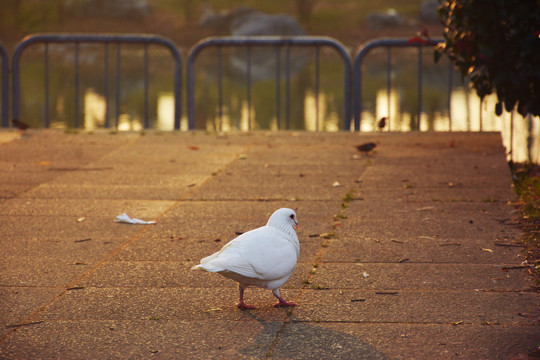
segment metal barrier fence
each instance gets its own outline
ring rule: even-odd
[[[152,44],[162,46],[169,49],[175,61],[174,80],[175,105],[174,114],[174,129],[180,129],[182,73],[181,57],[177,47],[171,40],[160,36],[152,35],[120,35],[98,34],[38,34],[29,36],[19,43],[14,52],[12,64],[12,111],[14,119],[18,119],[20,115],[20,60],[25,49],[34,44],[39,43],[44,44],[44,56],[45,76],[44,80],[45,102],[45,127],[49,127],[49,57],[48,52],[50,43],[75,43],[74,69],[75,73],[74,88],[75,96],[75,127],[79,128],[79,50],[79,44],[84,43],[100,43],[104,45],[105,59],[104,67],[105,87],[104,91],[106,104],[105,109],[105,127],[109,127],[109,98],[108,79],[109,75],[108,52],[108,44],[117,44],[116,69],[116,111],[115,118],[117,127],[119,119],[120,89],[121,44],[139,44],[144,46],[144,100],[145,104],[144,127],[148,127],[148,46]]]
[[[9,127],[9,56],[7,51],[1,42],[0,44],[0,58],[2,64],[0,77],[1,83],[1,121],[2,127]]]
[[[418,73],[417,77],[418,81],[418,121],[419,123],[422,110],[422,47],[433,47],[444,40],[442,39],[431,39],[420,42],[415,42],[405,38],[399,39],[376,39],[368,42],[360,47],[354,59],[354,127],[355,131],[360,131],[362,108],[362,66],[364,59],[369,52],[375,48],[382,47],[387,48],[387,93],[388,99],[390,98],[392,62],[391,61],[391,49],[395,47],[416,47],[418,50]],[[449,76],[448,89],[448,113],[451,125],[451,113],[450,100],[452,88],[452,76]],[[449,62],[449,72],[451,73],[453,70],[452,64]],[[390,118],[390,105],[388,105],[388,118]]]
[[[389,95],[392,84],[390,74],[392,70],[391,51],[393,47],[416,47],[418,51],[418,119],[422,110],[422,47],[434,47],[443,39],[434,39],[422,42],[412,42],[408,39],[378,39],[368,42],[359,49],[352,64],[350,55],[342,43],[329,37],[303,36],[297,37],[258,36],[256,37],[215,37],[204,39],[190,49],[187,64],[187,106],[188,128],[195,129],[196,116],[195,111],[195,66],[198,55],[204,50],[211,47],[218,48],[218,60],[218,115],[221,124],[223,115],[222,60],[222,48],[246,48],[246,82],[248,109],[251,108],[251,88],[252,84],[251,71],[252,63],[251,48],[256,47],[275,48],[276,74],[276,120],[278,130],[280,126],[281,104],[281,53],[285,52],[285,128],[289,128],[290,79],[291,81],[290,66],[291,60],[290,49],[294,47],[315,47],[315,106],[319,104],[319,59],[321,47],[329,47],[337,52],[343,64],[343,129],[349,132],[354,118],[354,131],[360,131],[362,108],[362,64],[367,54],[374,48],[382,47],[387,49],[387,91]],[[15,50],[12,61],[12,118],[16,119],[20,117],[20,67],[21,57],[25,49],[34,44],[44,44],[44,59],[45,127],[49,127],[49,43],[75,43],[74,71],[75,115],[75,127],[79,127],[80,108],[79,103],[79,44],[84,43],[103,43],[105,54],[104,72],[105,82],[105,127],[109,127],[109,91],[108,87],[109,67],[108,58],[109,44],[117,44],[116,65],[116,104],[120,104],[120,88],[121,44],[139,44],[144,46],[144,127],[148,128],[148,45],[158,45],[169,49],[175,61],[174,80],[174,130],[180,129],[182,81],[182,65],[180,52],[173,42],[163,37],[154,35],[67,34],[35,34],[27,37],[20,42]],[[2,127],[8,127],[9,105],[9,92],[8,88],[9,58],[4,48],[0,45],[0,54],[2,61]],[[451,124],[450,100],[452,87],[452,76],[449,76],[448,91],[448,112]],[[116,106],[116,126],[119,120],[119,106]],[[451,63],[448,71],[453,71]],[[319,114],[318,108],[315,113],[318,118]]]
[[[280,100],[281,96],[280,92],[281,74],[280,68],[281,54],[281,49],[285,47],[285,62],[286,66],[285,83],[286,88],[285,101],[286,128],[289,129],[289,104],[290,98],[289,94],[290,76],[290,47],[315,47],[315,103],[318,104],[319,92],[319,48],[324,47],[334,48],[341,57],[344,68],[343,81],[344,85],[344,105],[343,126],[344,130],[350,130],[351,106],[351,79],[352,73],[349,53],[341,43],[329,37],[315,37],[311,36],[289,37],[267,36],[258,36],[256,37],[214,37],[202,40],[191,49],[187,61],[187,92],[188,120],[190,129],[195,129],[195,63],[198,55],[206,48],[213,47],[218,48],[218,115],[222,124],[223,107],[222,100],[222,47],[246,47],[246,81],[248,109],[251,109],[251,47],[267,47],[274,48],[276,52],[276,120],[278,130],[280,126]],[[248,124],[251,124],[250,112],[248,110]]]

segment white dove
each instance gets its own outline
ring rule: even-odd
[[[296,213],[292,209],[282,208],[275,211],[269,219],[266,225],[242,234],[228,243],[219,251],[201,260],[199,265],[193,266],[192,270],[216,272],[239,283],[239,302],[236,306],[241,309],[255,309],[255,306],[245,304],[243,298],[245,287],[254,286],[272,290],[273,295],[280,301],[273,306],[296,306],[296,303],[285,301],[280,295],[279,288],[287,281],[294,271],[299,257],[300,247],[298,238],[293,228],[298,228]]]

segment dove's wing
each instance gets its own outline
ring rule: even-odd
[[[280,279],[290,275],[295,268],[298,258],[298,249],[291,239],[287,239],[285,234],[271,227],[265,226],[241,235],[224,246],[220,251],[201,260],[201,265],[208,270],[217,272],[222,271],[228,271],[236,273],[249,278],[254,278],[264,280],[271,280]]]

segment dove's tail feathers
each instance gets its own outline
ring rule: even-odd
[[[202,266],[204,265],[199,264],[194,266],[190,269],[192,270],[205,271],[207,270]]]
[[[217,252],[200,260],[200,264],[206,264],[212,260],[216,258],[217,258],[220,253],[221,252]]]
[[[203,264],[199,264],[192,267],[191,270],[205,271],[210,272],[220,272],[226,270],[222,268],[211,264],[205,263],[207,264],[201,263]]]

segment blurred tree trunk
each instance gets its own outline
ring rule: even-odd
[[[65,1],[63,0],[56,0],[56,13],[57,21],[60,22],[64,22],[64,21],[66,17],[66,12]]]
[[[184,13],[186,22],[189,23],[193,22],[194,16],[194,11],[193,0],[185,0],[183,1],[184,5]]]
[[[317,1],[318,0],[296,0],[296,3],[298,18],[302,24],[308,24],[310,23],[312,11]]]
[[[2,4],[5,11],[1,11],[2,15],[0,15],[0,19],[5,23],[7,22],[9,23],[13,22],[16,26],[20,24],[21,17],[21,10],[22,0],[8,0],[6,4]]]

